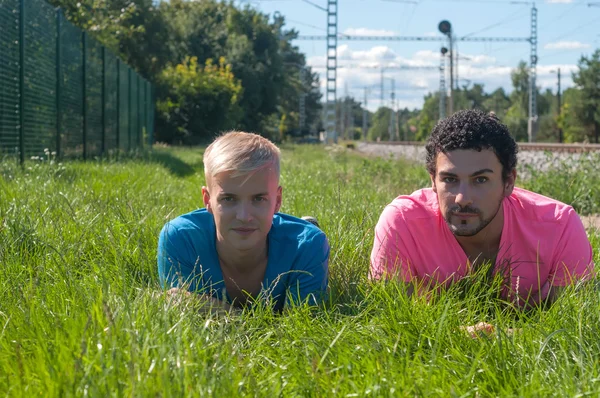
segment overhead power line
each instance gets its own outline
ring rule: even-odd
[[[321,6],[309,0],[300,0],[315,7],[321,10],[326,12],[328,11],[327,8]]]
[[[386,70],[438,70],[440,66],[429,66],[431,65],[424,66],[402,65],[368,65],[350,64],[345,65],[337,65],[338,69],[348,68],[349,69],[380,69],[382,68]],[[315,69],[324,69],[327,67],[324,65],[309,65]]]
[[[346,41],[424,41],[443,42],[447,40],[447,38],[442,36],[387,36],[365,35],[347,35],[339,37],[339,40]],[[530,42],[530,38],[526,37],[465,37],[463,38],[457,38],[455,40],[475,42]],[[313,35],[301,35],[296,39],[301,40],[326,40],[327,36]]]
[[[493,24],[474,32],[470,33],[466,35],[462,36],[462,39],[487,31],[495,27],[497,27],[509,22],[515,21],[515,16],[521,14],[521,17],[525,16],[528,14],[523,14],[524,9],[529,7],[526,6],[525,8],[521,8],[516,11],[517,12],[512,13],[507,17],[499,22]]]

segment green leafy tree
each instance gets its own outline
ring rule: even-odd
[[[222,131],[234,128],[239,124],[242,114],[239,104],[239,100],[242,90],[240,82],[234,76],[229,65],[225,64],[225,60],[221,58],[218,65],[213,64],[212,60],[207,60],[204,66],[199,66],[196,57],[186,59],[182,64],[165,68],[160,76],[159,89],[161,99],[157,103],[157,110],[159,114],[157,130],[157,139],[164,142],[173,143],[197,144],[206,142]]]
[[[420,111],[416,110],[410,110],[407,108],[398,110],[397,115],[399,128],[400,140],[414,141],[416,140],[415,136],[416,128],[412,119],[419,116]]]
[[[242,87],[236,97],[236,105],[241,116],[232,119],[238,128],[254,131],[277,138],[279,121],[284,114],[288,122],[298,121],[299,95],[305,93],[306,125],[315,132],[320,123],[320,97],[318,76],[308,68],[307,78],[303,81],[299,78],[298,67],[287,66],[291,64],[306,67],[304,55],[292,43],[298,32],[284,29],[285,21],[283,17],[272,19],[250,6],[236,7],[232,2],[212,0],[197,1],[171,0],[157,5],[153,0],[51,0],[53,4],[62,8],[67,18],[76,25],[87,30],[139,73],[156,85],[157,100],[161,107],[156,114],[156,124],[162,129],[158,134],[165,141],[171,134],[173,143],[180,140],[182,136],[191,137],[197,135],[190,132],[188,119],[164,113],[165,104],[183,102],[181,87],[165,85],[165,70],[172,74],[172,65],[185,64],[195,57],[199,65],[204,65],[207,60],[227,59],[233,75]],[[223,102],[219,93],[212,100],[208,95],[223,92],[210,90],[203,94],[203,109],[223,109]],[[196,115],[188,114],[189,120],[197,120]],[[214,125],[214,120],[208,119],[205,125]]]
[[[579,90],[580,95],[573,98],[572,108],[580,122],[586,127],[587,135],[593,142],[598,143],[600,138],[600,48],[589,57],[582,56],[578,63],[578,71],[573,73],[573,80],[575,87]]]
[[[418,120],[417,129],[415,133],[415,140],[419,141],[423,141],[428,138],[440,117],[439,106],[440,97],[439,96],[439,92],[434,92],[436,93],[426,95],[424,104]]]
[[[509,108],[511,104],[509,98],[503,88],[498,88],[493,92],[489,95],[486,98],[483,102],[483,108],[489,111],[493,111],[502,121],[504,119]]]
[[[372,118],[372,123],[370,128],[368,131],[368,139],[371,141],[387,141],[390,139],[389,130],[389,122],[391,115],[391,109],[387,107],[380,107],[375,113]]]

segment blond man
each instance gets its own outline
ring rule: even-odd
[[[305,220],[278,212],[282,202],[282,188],[279,184],[280,170],[280,151],[272,142],[258,135],[244,132],[231,132],[218,137],[204,152],[205,185],[201,189],[205,208],[193,211],[168,222],[161,231],[158,247],[158,266],[160,281],[164,288],[179,291],[185,289],[227,306],[241,307],[258,299],[268,301],[277,311],[286,305],[304,302],[315,304],[322,300],[327,289],[329,246],[325,234],[315,225],[314,220]]]

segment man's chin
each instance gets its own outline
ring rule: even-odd
[[[464,228],[461,224],[461,226],[457,226],[452,224],[453,225],[449,225],[450,229],[454,236],[467,237],[475,236],[476,235],[481,231],[479,228],[475,227]]]
[[[241,237],[237,236],[230,240],[231,246],[237,250],[242,251],[251,250],[259,246],[260,239],[256,233],[252,235],[247,237]]]

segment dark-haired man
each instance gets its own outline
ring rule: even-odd
[[[414,286],[429,287],[446,285],[466,276],[483,263],[493,263],[493,271],[502,273],[505,281],[504,298],[520,306],[537,304],[543,301],[553,301],[565,286],[590,275],[593,268],[591,247],[581,220],[571,206],[529,191],[515,187],[517,156],[517,146],[506,127],[494,115],[475,110],[460,111],[437,124],[426,145],[427,156],[426,161],[432,187],[397,197],[384,210],[375,229],[375,241],[371,256],[371,276],[375,278],[393,277],[410,284],[411,292]]]

